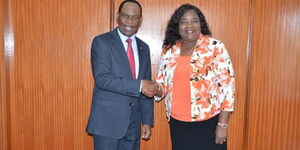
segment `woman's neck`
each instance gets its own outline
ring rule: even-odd
[[[184,41],[182,41],[181,44],[181,48],[180,55],[183,56],[187,56],[192,55],[193,52],[196,45],[197,41],[190,42]]]

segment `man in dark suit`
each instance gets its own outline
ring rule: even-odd
[[[117,18],[118,27],[112,31],[95,37],[92,43],[91,54],[91,59],[93,74],[95,82],[91,111],[87,127],[87,132],[93,135],[95,150],[138,150],[140,146],[140,138],[148,140],[151,135],[151,126],[153,126],[153,100],[148,97],[153,97],[157,88],[155,84],[151,80],[151,70],[150,53],[148,45],[135,36],[142,22],[142,10],[141,6],[137,1],[131,0],[126,0],[121,3],[118,11]]]

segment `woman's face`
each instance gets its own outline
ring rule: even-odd
[[[198,38],[201,32],[200,27],[200,21],[198,16],[193,10],[189,10],[184,13],[184,14],[181,18],[179,22],[179,33],[181,36],[183,42],[193,42],[197,41]]]

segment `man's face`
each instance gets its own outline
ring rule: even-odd
[[[129,37],[135,34],[138,30],[141,24],[142,20],[141,12],[140,7],[136,4],[134,3],[128,2],[124,4],[120,12],[119,12],[117,16],[117,20],[118,26],[122,34],[123,34]]]

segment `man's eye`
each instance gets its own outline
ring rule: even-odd
[[[127,18],[129,18],[129,16],[124,14],[123,13],[122,17]]]
[[[132,18],[135,20],[137,20],[141,17],[137,16],[134,16]]]

